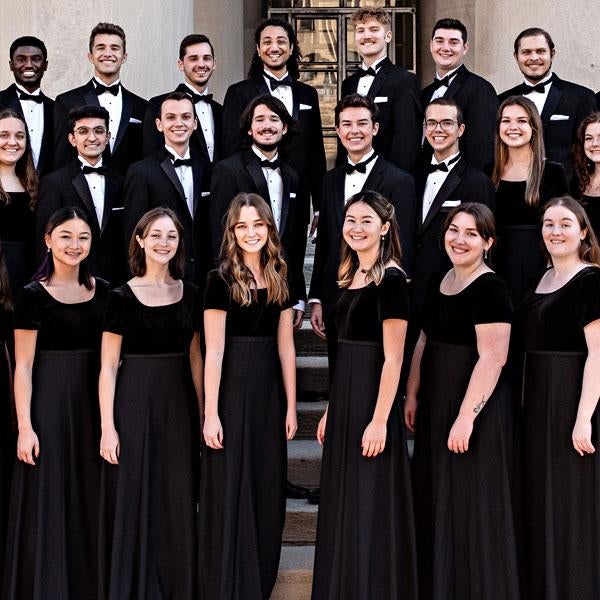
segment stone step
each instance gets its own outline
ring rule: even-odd
[[[298,430],[296,434],[296,439],[315,439],[317,427],[319,421],[327,407],[327,401],[315,401],[313,402],[298,402],[297,407]]]
[[[309,504],[305,499],[287,499],[286,510],[286,518],[283,536],[283,543],[301,545],[314,544],[316,539],[316,534],[318,506],[313,504]]]
[[[319,487],[322,450],[316,439],[308,440],[299,439],[288,442],[288,480],[294,484],[311,488]]]
[[[317,399],[321,400],[327,396],[329,388],[328,365],[326,356],[298,356],[296,360],[298,401],[313,401]]]
[[[311,596],[313,563],[314,561],[314,546],[283,546],[281,556],[277,580],[271,596],[271,600],[310,600]]]
[[[300,329],[296,330],[294,338],[297,356],[318,355],[327,356],[327,346],[326,341],[315,334],[312,328],[309,320],[305,318]]]

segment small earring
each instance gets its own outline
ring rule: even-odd
[[[49,247],[47,247],[47,253],[50,253],[51,252],[51,248]]]
[[[488,251],[486,248],[484,251],[484,261],[487,261],[488,257]]]
[[[385,235],[382,235],[381,238],[382,243],[385,239]]]

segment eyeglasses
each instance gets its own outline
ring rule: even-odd
[[[104,136],[107,132],[107,129],[105,127],[99,126],[93,128],[82,126],[74,130],[74,132],[81,136],[85,137],[89,136],[90,132],[93,132],[96,137]]]
[[[450,131],[455,124],[459,124],[458,122],[450,119],[444,119],[439,121],[432,119],[426,119],[423,124],[426,130],[431,131],[435,130],[439,124],[442,131]]]

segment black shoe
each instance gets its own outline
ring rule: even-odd
[[[320,492],[320,488],[314,488],[316,489],[309,490],[309,491],[306,497],[307,501],[309,504],[318,505],[319,503]]]
[[[311,490],[307,488],[293,484],[288,480],[286,480],[286,489],[285,487],[286,498],[293,499],[306,499],[308,495]]]

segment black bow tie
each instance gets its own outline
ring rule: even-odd
[[[432,173],[436,171],[449,172],[449,166],[456,162],[460,159],[460,154],[459,154],[453,158],[446,163],[445,162],[441,162],[437,164],[430,164],[428,167],[428,173]]]
[[[95,173],[100,175],[104,175],[107,171],[107,167],[103,166],[95,167],[88,166],[86,165],[82,165],[82,172],[84,175],[87,174]]]
[[[212,102],[213,94],[198,94],[194,93],[190,90],[185,93],[187,93],[191,96],[194,104],[195,104],[199,102],[204,102],[208,103]]]
[[[359,78],[370,75],[371,76],[375,77],[376,75],[376,71],[371,67],[370,67],[366,69],[359,69],[358,74]]]
[[[367,160],[357,163],[353,165],[349,163],[346,166],[346,174],[351,175],[355,171],[362,174],[366,173],[366,167],[371,161],[375,159],[377,155],[374,152]]]
[[[264,75],[270,83],[271,90],[274,91],[277,87],[282,86],[292,86],[292,81],[291,76],[287,75],[281,80],[276,79],[265,72]]]
[[[19,98],[21,101],[26,100],[32,101],[38,103],[42,103],[43,101],[43,97],[41,94],[35,95],[29,94],[22,92],[19,91]]]
[[[433,81],[434,90],[436,90],[441,87],[444,86],[448,87],[450,84],[450,76],[448,75],[441,79],[435,78]]]
[[[187,166],[192,167],[193,163],[191,158],[186,159],[182,159],[173,157],[171,157],[173,164],[174,167]]]
[[[260,161],[260,164],[262,168],[276,169],[280,167],[280,160],[278,159],[271,161],[265,159]]]
[[[95,92],[98,96],[106,92],[107,92],[115,96],[117,96],[119,92],[119,88],[120,84],[119,83],[108,86],[98,83],[96,83]]]
[[[554,77],[555,76],[551,76],[548,80],[544,82],[540,82],[535,85],[530,85],[526,83],[521,84],[521,94],[526,95],[532,93],[532,92],[545,93],[545,86],[549,84],[553,81]]]

